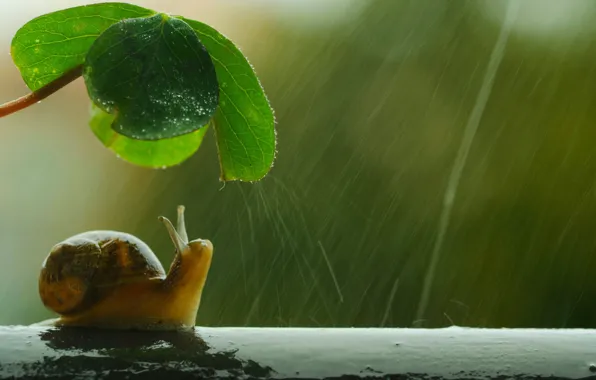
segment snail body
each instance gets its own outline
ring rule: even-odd
[[[176,249],[175,257],[167,273],[149,246],[133,235],[116,231],[89,231],[71,237],[55,245],[43,262],[39,278],[39,293],[43,304],[60,316],[52,324],[66,326],[81,326],[126,329],[157,330],[194,329],[196,316],[212,259],[213,247],[210,241],[202,239],[188,241],[184,221],[184,207],[179,205],[177,230],[165,216],[159,218],[164,224]]]

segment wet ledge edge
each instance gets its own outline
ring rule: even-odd
[[[286,379],[291,378],[314,379],[344,378],[449,379],[465,378],[486,379],[585,379],[596,378],[596,330],[580,329],[484,329],[455,327],[435,329],[384,328],[269,328],[197,327],[195,331],[187,333],[116,331],[35,326],[0,326],[0,378],[22,379],[27,378],[76,379],[163,378],[181,379],[194,378],[269,378]]]

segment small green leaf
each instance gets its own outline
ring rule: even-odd
[[[274,115],[264,91],[251,65],[237,47],[228,39],[211,27],[200,22],[183,18],[198,34],[201,41],[209,53],[214,64],[220,87],[220,103],[214,118],[214,125],[219,154],[222,180],[227,181],[233,180],[256,181],[265,176],[272,167],[276,152],[276,140]]]
[[[98,36],[106,29],[122,19],[144,17],[152,15],[155,11],[130,4],[120,3],[105,3],[74,7],[46,14],[30,20],[18,30],[12,40],[11,47],[11,55],[27,86],[34,91],[46,85],[76,67],[82,64],[89,49]]]
[[[89,94],[94,103],[107,112],[116,115],[112,127],[116,132],[131,138],[143,140],[160,140],[183,135],[195,131],[210,121],[218,106],[219,87],[214,66],[208,53],[195,32],[185,21],[162,14],[157,14],[150,17],[127,19],[114,24],[105,30],[92,45],[86,57],[83,74]]]
[[[141,166],[153,168],[163,168],[177,165],[181,163],[192,156],[198,149],[208,128],[208,125],[194,132],[182,136],[154,141],[147,141],[132,139],[117,133],[111,127],[115,116],[105,112],[95,105],[92,105],[90,125],[92,130],[98,139],[108,148],[121,158],[130,163]]]

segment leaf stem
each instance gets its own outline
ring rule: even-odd
[[[59,90],[75,80],[82,75],[82,65],[78,65],[53,81],[31,93],[6,103],[0,105],[0,117],[6,116],[26,108],[41,101]]]

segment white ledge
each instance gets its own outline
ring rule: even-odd
[[[439,329],[373,328],[217,328],[197,327],[193,333],[133,332],[30,326],[1,326],[0,331],[0,378],[71,378],[76,374],[80,378],[173,378],[305,378],[309,379],[375,377],[407,379],[547,379],[596,379],[596,330],[574,329],[484,329],[455,327]]]

